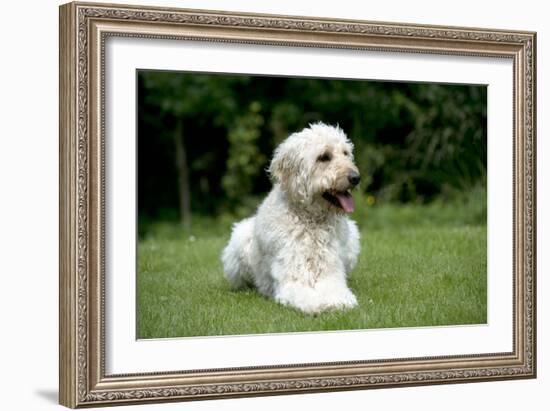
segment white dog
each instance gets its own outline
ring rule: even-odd
[[[257,214],[234,225],[231,238],[221,257],[225,273],[234,290],[254,285],[259,292],[282,304],[294,307],[306,313],[317,313],[328,310],[354,307],[358,302],[346,282],[346,277],[356,264],[359,251],[359,234],[356,224],[344,214],[354,212],[354,203],[350,191],[359,181],[359,172],[353,161],[352,144],[340,128],[318,123],[289,136],[276,150],[268,170],[275,182],[272,190],[257,210]]]

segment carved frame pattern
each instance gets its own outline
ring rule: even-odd
[[[535,33],[336,20],[175,9],[152,8],[84,3],[70,3],[60,7],[60,338],[60,402],[69,407],[161,401],[320,391],[536,377],[535,285],[536,262],[535,165]],[[104,42],[110,36],[186,39],[294,46],[352,48],[352,49],[501,57],[514,59],[514,123],[515,161],[514,224],[515,298],[514,352],[467,356],[261,367],[220,370],[202,370],[194,380],[194,373],[146,374],[138,376],[106,376],[104,372],[103,291],[104,197],[103,150]],[[224,373],[228,375],[226,382],[218,382]]]

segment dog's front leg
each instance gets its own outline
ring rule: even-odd
[[[352,271],[356,264],[360,249],[360,234],[355,222],[346,218],[342,220],[343,222],[339,228],[338,234],[340,245],[340,254],[344,267],[345,273],[348,275]]]
[[[326,309],[320,297],[319,293],[314,289],[308,285],[305,285],[298,282],[290,282],[279,286],[275,290],[274,296],[275,300],[281,304],[293,307],[307,314],[314,314],[322,312]]]
[[[357,300],[354,294],[347,286],[344,271],[332,272],[319,278],[314,287],[322,304],[327,310],[332,309],[344,309],[351,308],[357,305]]]
[[[358,304],[356,298],[347,286],[345,280],[345,274],[342,268],[336,272],[324,273],[314,273],[306,269],[307,265],[299,265],[300,257],[290,260],[288,265],[283,262],[274,264],[272,273],[274,281],[273,296],[276,301],[284,305],[291,306],[309,314],[314,314],[329,310],[337,309],[350,308]]]
[[[318,313],[324,310],[323,303],[320,294],[313,288],[314,282],[315,274],[308,270],[307,263],[299,253],[292,255],[287,254],[284,256],[279,255],[273,262],[271,266],[271,276],[273,283],[273,298],[279,303],[284,305],[293,307],[303,312],[310,314]]]

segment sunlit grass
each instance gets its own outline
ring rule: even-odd
[[[349,284],[359,300],[358,307],[348,311],[327,313],[316,316],[305,315],[293,309],[281,306],[251,290],[232,292],[223,275],[220,255],[230,235],[230,220],[196,219],[192,234],[184,234],[176,224],[159,224],[149,227],[148,233],[139,240],[138,252],[138,337],[145,338],[220,335],[424,326],[476,324],[487,323],[486,226],[471,218],[473,211],[456,205],[406,206],[375,206],[359,208],[355,217],[361,223],[362,247],[358,265],[350,275]]]

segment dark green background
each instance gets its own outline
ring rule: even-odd
[[[484,190],[486,183],[486,86],[481,86],[277,77],[149,71],[138,71],[138,201],[140,234],[144,234],[152,222],[161,221],[180,221],[187,230],[191,229],[193,218],[212,217],[229,214],[238,217],[251,212],[259,200],[271,187],[265,171],[274,147],[290,134],[316,121],[340,125],[355,144],[355,157],[362,176],[360,192],[378,203],[408,203],[425,204],[435,201],[458,201],[473,190]],[[485,212],[478,216],[484,220]]]

